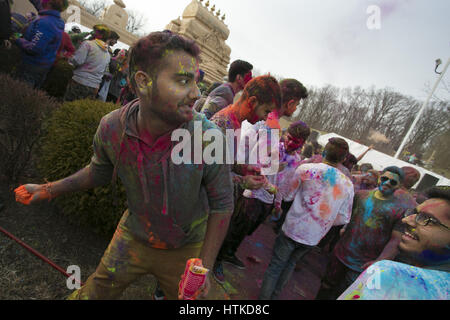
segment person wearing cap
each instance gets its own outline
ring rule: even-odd
[[[108,51],[108,46],[105,41],[109,38],[110,31],[105,25],[96,25],[94,28],[94,40],[84,42],[69,61],[75,68],[73,77],[67,89],[64,99],[66,101],[71,101],[90,98],[91,99],[95,99],[104,75],[108,71],[108,67],[111,57]]]
[[[81,43],[85,40],[87,36],[91,34],[90,32],[81,32],[81,29],[77,26],[73,26],[70,32],[68,33],[71,39],[72,43],[76,50],[80,47]]]
[[[384,169],[378,181],[378,188],[373,190],[363,190],[355,194],[353,205],[351,221],[341,231],[341,237],[335,247],[330,260],[318,294],[316,299],[321,300],[335,299],[367,268],[374,263],[383,260],[393,260],[398,253],[397,247],[400,241],[402,228],[401,220],[407,209],[414,208],[415,204],[394,195],[395,191],[400,187],[404,179],[404,173],[399,167],[391,166]]]
[[[425,192],[427,200],[413,209],[408,210],[403,220],[404,228],[398,248],[398,250],[409,259],[401,263],[387,260],[381,261],[374,264],[359,276],[357,280],[337,299],[342,300],[449,300],[450,268],[450,186],[433,187]]]

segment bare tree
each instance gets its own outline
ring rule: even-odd
[[[127,10],[128,15],[129,15],[127,27],[126,27],[128,32],[138,35],[140,35],[144,32],[143,27],[147,24],[148,20],[143,14],[137,11],[133,10]]]
[[[89,13],[97,17],[100,17],[104,10],[109,6],[110,2],[106,0],[80,0],[79,2],[81,6],[85,8]]]

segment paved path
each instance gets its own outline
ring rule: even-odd
[[[225,283],[223,286],[230,296],[232,300],[256,300],[258,296],[264,274],[272,256],[272,250],[276,237],[270,222],[267,221],[259,227],[252,236],[246,238],[238,250],[237,257],[243,261],[246,266],[246,270],[241,270],[229,264],[224,264]],[[297,268],[288,284],[285,288],[280,296],[280,300],[313,300],[320,286],[320,279],[325,271],[326,265],[328,258],[326,254],[320,253],[320,250],[314,250],[305,256],[301,262],[297,264]],[[255,257],[261,262],[256,262],[250,257]]]

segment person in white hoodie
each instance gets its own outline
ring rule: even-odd
[[[105,25],[96,25],[94,28],[94,39],[90,41],[85,41],[75,53],[69,61],[75,68],[73,77],[67,89],[64,99],[66,101],[71,101],[85,99],[95,99],[104,75],[107,73],[111,57],[108,51],[108,46],[105,41],[109,38],[110,31]]]

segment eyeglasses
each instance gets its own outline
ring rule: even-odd
[[[418,211],[415,207],[414,209],[408,209],[405,214],[405,218],[412,215],[416,215],[415,220],[416,223],[422,226],[426,226],[430,224],[430,222],[435,225],[439,225],[442,226],[448,230],[450,230],[450,228],[447,226],[443,224],[435,218],[426,213]]]
[[[380,179],[382,183],[387,183],[385,182],[389,181],[390,185],[394,187],[397,186],[398,183],[399,182],[393,179],[389,179],[388,177],[384,176],[383,175]]]

